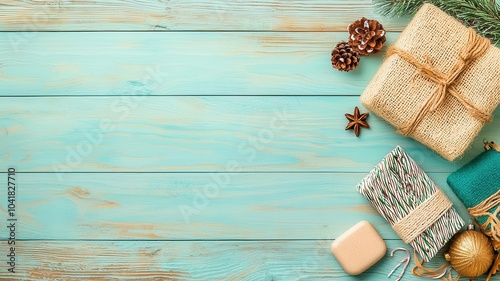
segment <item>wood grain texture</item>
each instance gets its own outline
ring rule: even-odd
[[[19,241],[17,246],[18,252],[18,272],[14,274],[7,274],[3,262],[0,268],[0,280],[6,281],[23,280],[35,281],[46,280],[56,281],[89,280],[97,281],[110,280],[139,280],[143,281],[190,280],[205,281],[220,280],[279,281],[302,280],[344,280],[348,281],[365,280],[387,280],[387,274],[405,255],[398,252],[393,259],[388,255],[360,276],[350,276],[345,273],[329,251],[331,240],[315,241],[200,241],[172,242],[136,241],[92,242],[65,242]],[[405,246],[401,241],[386,241],[388,249]],[[433,267],[442,264],[444,260],[441,253],[429,266]],[[408,269],[403,280],[423,280],[419,277],[412,276]],[[5,253],[7,249],[4,242],[0,246],[0,252]]]
[[[458,162],[448,162],[417,142],[396,134],[395,129],[374,115],[369,116],[370,130],[362,130],[360,138],[356,138],[352,131],[345,131],[346,120],[343,113],[353,111],[354,106],[359,105],[358,97],[168,97],[128,97],[4,98],[0,104],[0,141],[3,146],[1,171],[13,165],[21,172],[32,172],[119,171],[171,172],[176,171],[226,171],[231,169],[241,171],[332,171],[367,172],[397,145],[403,146],[425,171],[440,172],[452,172],[483,151],[482,139],[500,139],[499,119],[487,125],[469,152]]]
[[[384,53],[362,58],[359,68],[348,73],[343,73],[332,68],[330,60],[332,49],[338,41],[347,39],[348,35],[344,32],[271,32],[191,32],[167,33],[121,32],[117,33],[75,32],[5,33],[0,33],[0,52],[2,59],[0,67],[0,96],[17,96],[21,95],[44,96],[79,95],[83,96],[134,95],[342,95],[360,95],[376,72],[384,58]],[[400,33],[389,33],[387,45],[394,43]]]
[[[399,238],[383,219],[356,190],[355,185],[367,174],[363,173],[248,173],[180,173],[161,174],[157,173],[133,173],[65,174],[62,179],[51,173],[17,175],[18,197],[17,225],[18,239],[89,239],[98,240],[157,239],[180,240],[199,239],[203,240],[232,239],[334,239],[359,220],[367,220],[373,223],[385,239]],[[430,173],[431,178],[446,191],[463,217],[468,218],[466,210],[446,185],[447,174]],[[0,202],[2,213],[0,217],[6,221],[6,199]]]
[[[401,30],[406,24],[408,19],[391,19],[385,18],[375,13],[370,0],[294,0],[290,1],[280,0],[269,1],[233,0],[218,1],[202,0],[157,0],[153,1],[135,0],[77,1],[56,0],[28,1],[4,0],[1,5],[0,26],[1,31],[82,30],[116,31],[121,30],[169,31],[174,30],[252,30],[275,31],[344,31],[346,26],[362,16],[379,19],[388,30]]]
[[[94,280],[208,280],[387,280],[386,275],[399,260],[387,257],[359,277],[347,276],[329,252],[330,242],[359,220],[371,221],[386,240],[389,249],[404,246],[390,227],[355,190],[355,186],[382,157],[397,145],[401,145],[448,194],[463,217],[467,217],[466,210],[445,184],[447,175],[482,152],[481,138],[500,141],[500,119],[485,127],[469,152],[459,161],[450,163],[416,142],[395,134],[394,129],[373,114],[368,120],[372,128],[361,132],[360,139],[345,129],[345,114],[359,104],[359,96],[382,63],[384,54],[362,58],[360,68],[348,73],[340,73],[330,66],[330,53],[336,42],[347,39],[346,25],[363,16],[379,19],[389,31],[387,46],[395,42],[408,19],[388,19],[375,14],[370,0],[211,1],[205,0],[111,0],[94,1],[58,0],[26,1],[3,0],[0,7],[0,177],[11,167],[17,168],[16,251],[16,274],[7,273],[7,228],[2,226],[0,246],[0,280]],[[7,188],[0,190],[0,219],[7,222]],[[407,272],[404,280],[420,280]],[[444,262],[440,254],[431,267]]]

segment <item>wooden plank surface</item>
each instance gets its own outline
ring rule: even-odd
[[[178,173],[106,173],[92,174],[82,173],[64,174],[62,178],[52,173],[36,174],[17,174],[18,198],[17,225],[18,239],[90,239],[97,240],[158,239],[179,240],[200,239],[204,240],[231,239],[334,239],[356,222],[369,219],[386,239],[398,239],[397,234],[355,189],[356,184],[364,177],[365,173]],[[449,194],[464,218],[468,218],[465,209],[446,185],[447,174],[431,172],[430,177]],[[7,200],[1,200],[0,205],[3,212],[1,218],[7,220]]]
[[[0,26],[0,31],[29,31],[52,30],[58,31],[67,30],[71,31],[82,30],[116,31],[123,30],[165,31],[176,30],[249,30],[272,31],[344,31],[347,25],[363,16],[380,19],[388,30],[401,30],[406,24],[409,18],[399,19],[389,19],[376,14],[373,10],[371,0],[294,0],[290,1],[278,0],[271,1],[233,0],[218,1],[202,0],[159,0],[155,1],[125,0],[90,1],[58,0],[28,1],[4,0],[1,5]]]
[[[383,259],[361,276],[350,276],[343,272],[340,266],[330,253],[329,249],[331,240],[320,240],[318,241],[188,241],[178,242],[158,241],[105,241],[101,242],[37,241],[19,241],[17,245],[18,251],[18,270],[16,274],[7,274],[5,270],[0,270],[0,280],[6,281],[23,280],[35,281],[46,280],[56,281],[89,280],[97,281],[110,280],[175,281],[186,280],[208,281],[217,280],[250,280],[255,281],[288,280],[345,280],[349,281],[364,280],[389,280],[386,276],[393,267],[405,256],[398,251],[392,259],[388,252]],[[386,244],[389,250],[405,245],[400,241],[388,240]],[[441,253],[429,266],[436,267],[444,262]],[[403,280],[423,280],[407,271]],[[3,242],[0,246],[0,252],[4,253],[8,250]],[[400,269],[394,274],[399,275]],[[3,262],[0,267],[5,268]]]
[[[482,138],[500,139],[498,128],[500,119],[486,126],[469,153],[457,162],[448,162],[417,142],[396,134],[394,128],[374,115],[368,117],[372,129],[362,131],[360,138],[356,138],[352,131],[345,131],[346,120],[343,113],[353,111],[354,106],[359,105],[358,97],[310,97],[306,96],[294,97],[152,97],[137,96],[133,97],[84,97],[4,98],[0,104],[0,126],[4,127],[0,132],[0,139],[4,149],[0,169],[4,171],[11,166],[17,167],[20,172],[72,172],[133,171],[154,172],[177,171],[225,171],[232,168],[241,171],[330,171],[367,172],[397,145],[403,146],[427,172],[452,172],[482,151]]]
[[[368,57],[363,57],[359,68],[348,73],[342,73],[332,68],[330,60],[332,50],[338,41],[347,39],[347,32],[223,32],[187,32],[165,33],[133,32],[106,33],[86,32],[47,32],[29,33],[30,37],[24,37],[24,33],[0,33],[0,50],[2,57],[0,72],[0,96],[50,96],[73,95],[89,96],[104,95],[304,95],[358,95],[362,93],[384,59],[383,53]],[[388,33],[388,44],[394,43],[400,33]]]
[[[269,280],[383,280],[399,259],[386,258],[359,277],[346,275],[330,253],[330,242],[359,220],[370,220],[383,236],[389,249],[404,246],[394,232],[355,189],[355,185],[383,156],[397,145],[401,145],[451,198],[461,215],[467,219],[466,210],[446,185],[446,176],[482,152],[482,138],[500,140],[499,118],[484,129],[467,154],[457,162],[448,162],[415,141],[395,134],[394,128],[372,114],[369,119],[371,130],[362,130],[360,139],[345,129],[345,114],[359,104],[359,96],[380,66],[385,54],[362,58],[360,68],[348,73],[340,73],[330,67],[330,52],[336,42],[347,39],[346,26],[362,16],[379,19],[389,31],[387,45],[393,44],[409,19],[388,19],[375,14],[370,0],[211,1],[205,0],[119,0],[85,1],[63,0],[25,1],[5,0],[0,5],[0,160],[0,176],[6,176],[7,167],[17,168],[16,274],[8,273],[7,255],[10,251],[6,238],[0,241],[0,280]],[[7,223],[7,188],[0,191],[0,219]],[[443,264],[442,253],[431,266]],[[407,273],[404,280],[421,280]],[[8,237],[7,228],[2,226],[2,237]]]

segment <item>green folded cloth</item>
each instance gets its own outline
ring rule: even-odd
[[[468,209],[469,214],[477,220],[483,232],[491,237],[494,245],[495,249],[500,250],[500,220],[500,151],[491,149],[484,152],[463,167],[453,173],[447,178],[447,182],[457,196],[464,204]]]
[[[450,175],[447,179],[447,182],[457,196],[464,204],[468,208],[474,207],[495,193],[500,189],[500,152],[492,149],[486,151],[458,170]]]

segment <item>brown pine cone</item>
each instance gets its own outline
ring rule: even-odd
[[[382,25],[378,21],[374,20],[369,20],[364,17],[348,26],[348,30],[350,35],[348,43],[357,49],[361,55],[368,55],[377,53],[381,50],[386,39],[385,35],[386,33]]]
[[[344,41],[339,42],[333,50],[332,49],[331,58],[332,66],[340,71],[345,71],[347,72],[356,68],[358,64],[360,59],[360,55],[354,48]]]

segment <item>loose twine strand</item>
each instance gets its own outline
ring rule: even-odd
[[[492,238],[492,242],[495,250],[500,250],[500,188],[498,191],[477,205],[468,209],[469,214],[475,218],[482,217],[487,217],[486,221],[479,226],[484,233]],[[493,212],[489,212],[490,210],[494,210]]]
[[[394,46],[389,47],[387,53],[387,57],[396,54],[417,68],[418,72],[432,81],[438,84],[439,86],[435,93],[431,95],[420,109],[409,122],[407,126],[399,129],[400,133],[406,136],[410,135],[419,125],[427,114],[436,110],[445,100],[448,94],[456,98],[468,111],[476,119],[483,123],[487,123],[491,122],[491,115],[479,109],[465,96],[458,92],[454,83],[457,79],[471,62],[481,56],[487,51],[491,44],[489,40],[480,36],[471,28],[469,28],[467,44],[459,55],[459,59],[452,69],[449,74],[445,74],[428,62],[422,63],[410,54]]]
[[[449,267],[449,263],[447,262],[438,268],[434,269],[427,268],[423,265],[424,261],[419,259],[417,254],[418,253],[414,252],[414,256],[415,266],[412,270],[412,274],[419,277],[429,278],[436,279],[440,279],[444,281],[458,281],[461,276],[459,273],[455,280],[454,280],[452,276],[452,271]]]

